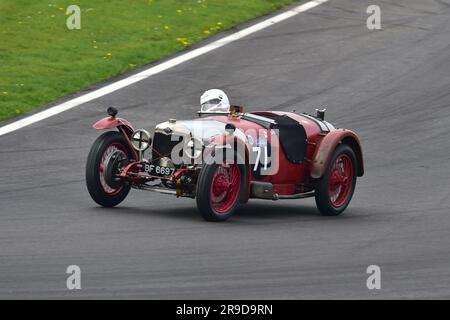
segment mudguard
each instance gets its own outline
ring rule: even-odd
[[[130,122],[126,120],[121,118],[111,117],[106,117],[97,122],[92,126],[97,130],[101,130],[112,129],[116,128],[123,134],[129,145],[133,153],[133,159],[139,159],[138,153],[133,147],[130,140],[131,136],[134,131],[134,129]]]
[[[352,131],[344,129],[337,129],[331,131],[323,137],[323,139],[319,142],[312,159],[310,174],[312,178],[319,178],[323,176],[329,165],[332,155],[338,144],[343,143],[349,145],[353,150],[356,156],[357,162],[357,176],[363,176],[364,172],[363,155],[360,141],[356,134]]]
[[[129,121],[126,120],[121,118],[111,117],[107,117],[100,120],[93,125],[93,129],[94,128],[98,130],[111,129],[121,126],[124,126],[130,133],[134,132],[134,128],[132,126]]]

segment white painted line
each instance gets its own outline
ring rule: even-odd
[[[113,92],[164,71],[216,49],[240,39],[246,36],[266,28],[272,25],[285,20],[308,10],[328,1],[329,0],[313,0],[289,10],[244,29],[218,40],[164,62],[124,79],[118,81],[86,94],[22,119],[11,123],[0,128],[0,136],[11,132],[32,124],[55,115],[73,108],[82,104]]]

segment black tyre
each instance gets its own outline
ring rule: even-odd
[[[351,147],[342,143],[335,150],[325,173],[319,181],[315,191],[315,198],[317,207],[322,215],[333,216],[339,215],[346,209],[350,202],[354,192],[357,174],[357,164],[355,154]]]
[[[130,186],[117,181],[116,176],[123,167],[130,161],[132,152],[126,140],[121,133],[113,131],[108,131],[98,137],[92,146],[87,159],[86,170],[86,182],[89,193],[94,201],[100,205],[106,207],[112,207],[122,202],[128,194],[130,190]]]
[[[200,173],[196,190],[196,198],[197,206],[203,218],[208,221],[224,221],[231,217],[237,209],[245,196],[247,180],[245,166],[241,164],[205,164]]]

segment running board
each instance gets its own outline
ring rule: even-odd
[[[273,200],[286,199],[298,199],[307,198],[315,196],[315,192],[314,191],[289,195],[280,195],[274,192],[272,183],[266,182],[251,182],[250,187],[251,193],[251,197],[253,198]]]

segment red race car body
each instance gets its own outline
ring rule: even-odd
[[[118,111],[113,108],[108,109],[109,116],[93,125],[97,130],[118,128],[118,132],[109,130],[97,139],[90,152],[86,169],[86,177],[88,189],[93,199],[102,206],[115,206],[125,198],[131,188],[148,190],[196,199],[200,213],[207,221],[222,221],[228,219],[240,205],[252,198],[273,200],[315,197],[318,210],[325,215],[337,215],[344,211],[351,199],[355,188],[356,178],[364,174],[363,155],[360,142],[356,134],[349,130],[336,128],[324,119],[324,111],[318,110],[316,116],[280,111],[266,111],[245,113],[241,107],[233,107],[229,113],[200,114],[199,118],[192,120],[171,120],[158,124],[152,134],[142,129],[136,131],[128,121],[116,117]]]

